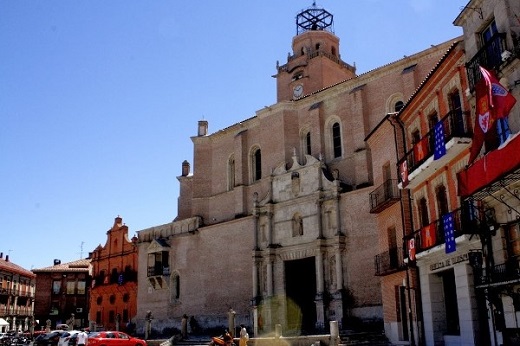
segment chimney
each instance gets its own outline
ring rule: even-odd
[[[204,120],[200,120],[198,123],[198,136],[205,136],[207,135],[208,127],[208,121]]]
[[[0,259],[3,259],[3,252],[0,252]]]
[[[9,262],[9,255],[6,255],[5,257],[5,261],[8,262]]]
[[[59,259],[54,259],[54,265],[60,265],[61,264],[61,260]]]
[[[190,165],[188,161],[186,160],[184,160],[182,164],[182,176],[186,177],[187,176],[189,175],[190,171]]]

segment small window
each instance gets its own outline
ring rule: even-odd
[[[340,126],[341,125],[337,122],[333,124],[332,129],[333,149],[334,159],[342,156],[341,134]]]
[[[262,175],[261,156],[261,151],[259,148],[254,151],[252,159],[253,178],[253,182],[261,179]]]
[[[109,300],[110,304],[114,304],[116,300],[116,299],[115,295],[110,295]]]
[[[53,281],[52,286],[52,293],[55,294],[60,294],[61,285],[61,281]]]
[[[303,71],[297,71],[297,72],[293,74],[292,80],[295,81],[300,79],[303,78]]]
[[[235,162],[234,155],[231,155],[231,156],[228,161],[228,191],[230,191],[234,189],[235,183]]]
[[[311,137],[310,132],[308,132],[305,137],[305,143],[306,153],[307,155],[311,155]]]
[[[86,293],[86,282],[84,281],[78,281],[77,288],[77,294],[82,295]]]
[[[394,106],[394,110],[395,112],[399,112],[404,106],[404,105],[403,101],[397,101]]]

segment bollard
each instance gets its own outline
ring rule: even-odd
[[[275,327],[275,338],[279,339],[282,335],[282,328],[281,324],[276,324]]]
[[[329,322],[330,326],[330,346],[335,346],[339,345],[340,341],[339,333],[338,322],[336,321],[331,321]]]

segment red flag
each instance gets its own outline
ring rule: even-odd
[[[415,247],[415,238],[412,238],[408,240],[408,256],[409,260],[414,261],[415,261],[416,252]]]
[[[489,105],[489,93],[488,95],[485,79],[481,79],[475,86],[476,96],[476,112],[473,137],[470,152],[469,163],[473,162],[479,153],[485,139],[485,135],[494,124],[495,119]]]
[[[421,230],[421,248],[424,249],[434,246],[436,241],[435,226],[435,224],[429,224],[431,225],[424,226]]]
[[[428,152],[428,137],[424,137],[416,143],[415,144],[413,149],[414,151],[414,155],[415,161],[416,163],[421,161],[427,156]]]
[[[515,104],[516,100],[513,95],[511,95],[505,87],[501,85],[497,78],[494,75],[494,74],[480,66],[479,67],[486,84],[488,91],[488,95],[489,103],[490,107],[493,111],[495,119],[507,117],[510,111]]]
[[[399,165],[400,177],[401,175],[402,188],[404,188],[409,184],[408,175],[407,160],[406,159]]]

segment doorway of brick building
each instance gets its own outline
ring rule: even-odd
[[[316,289],[316,278],[315,257],[309,257],[302,259],[285,261],[285,285],[287,300],[287,323],[288,333],[306,335],[313,333],[315,331],[316,319],[316,307],[315,303]]]

